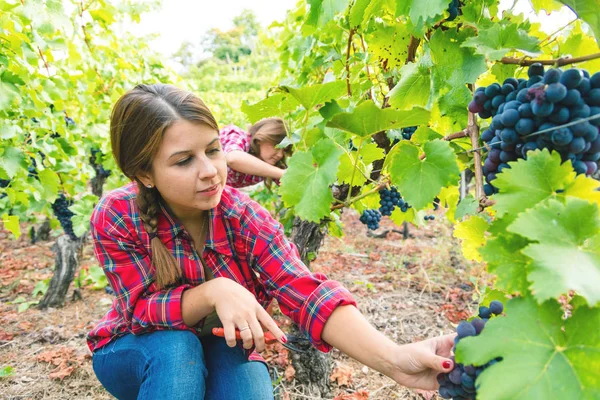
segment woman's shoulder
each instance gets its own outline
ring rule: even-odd
[[[92,216],[92,222],[102,216],[109,212],[112,214],[121,215],[121,216],[126,215],[132,212],[132,207],[138,192],[137,185],[134,181],[112,190],[104,194],[95,207]]]
[[[221,201],[219,205],[220,211],[225,218],[236,221],[242,229],[249,229],[257,233],[261,231],[270,231],[275,228],[274,225],[275,221],[267,210],[255,201],[251,199],[248,195],[235,188],[225,185]]]

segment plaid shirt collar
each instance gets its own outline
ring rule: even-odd
[[[209,229],[208,236],[205,247],[211,249],[216,252],[228,256],[234,256],[227,237],[231,235],[224,223],[223,203],[227,203],[231,202],[229,195],[225,189],[222,194],[221,202],[214,208],[209,210]],[[183,225],[162,200],[160,202],[160,208],[162,212],[159,216],[157,229],[158,235],[162,242],[166,244],[178,237],[191,240]]]

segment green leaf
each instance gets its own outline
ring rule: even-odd
[[[435,140],[424,145],[425,160],[419,160],[419,148],[405,141],[399,142],[398,151],[394,154],[390,167],[389,167],[393,184],[397,185],[405,200],[412,206],[419,210],[429,204],[440,192],[443,187],[449,186],[457,183],[460,173],[457,163],[456,155],[447,141]]]
[[[473,195],[469,194],[459,202],[456,208],[455,219],[459,220],[468,215],[472,215],[476,214],[479,206],[479,202],[475,199]]]
[[[485,237],[484,235],[489,225],[487,221],[478,216],[473,216],[455,225],[453,236],[462,240],[461,241],[463,254],[469,260],[481,261],[481,256],[477,250],[485,244]]]
[[[296,109],[299,104],[297,100],[288,93],[277,93],[252,105],[245,101],[241,104],[241,109],[247,116],[251,123],[255,123],[264,118],[284,115]]]
[[[573,400],[591,400],[600,398],[600,388],[598,372],[600,368],[600,309],[578,308],[565,322],[562,318],[563,312],[556,301],[550,301],[538,306],[532,299],[515,298],[506,303],[509,310],[507,316],[490,319],[480,336],[466,338],[460,341],[456,354],[457,360],[466,364],[481,365],[497,357],[502,357],[502,361],[486,369],[477,379],[477,397],[484,399],[512,400],[517,399],[546,400],[550,399]],[[502,384],[498,385],[498,377],[502,377]]]
[[[374,60],[379,60],[382,64],[384,61],[387,68],[397,68],[404,65],[408,54],[408,49],[411,39],[411,33],[407,24],[396,24],[391,26],[377,23],[374,29],[365,35],[365,39],[368,44],[368,51]]]
[[[60,183],[59,177],[57,173],[49,169],[44,169],[44,170],[37,172],[44,190],[44,194],[43,195],[45,200],[50,203],[54,202],[58,194],[58,190]]]
[[[403,110],[410,109],[414,107],[423,107],[428,104],[431,90],[431,79],[429,70],[426,68],[414,63],[409,63],[401,68],[400,72],[401,78],[397,85],[388,93],[390,106]]]
[[[19,217],[17,216],[9,215],[5,213],[5,214],[2,215],[2,222],[5,228],[9,230],[15,237],[17,239],[20,237],[21,233],[19,223]]]
[[[423,24],[431,20],[436,20],[436,17],[441,17],[448,8],[448,1],[444,0],[430,0],[426,1],[416,0],[403,0],[397,2],[398,6],[397,11],[397,15],[407,15],[415,25]]]
[[[600,14],[598,11],[600,8],[600,0],[558,0],[563,4],[570,8],[580,18],[588,24],[594,33],[596,39],[600,44]]]
[[[0,158],[0,166],[4,169],[10,179],[14,178],[19,168],[27,168],[23,152],[19,149],[15,147],[6,147],[4,151]]]
[[[488,271],[497,275],[495,286],[510,293],[519,293],[523,295],[528,293],[529,284],[527,277],[529,270],[529,259],[521,253],[521,250],[530,242],[521,236],[509,234],[503,234],[499,236],[488,240],[485,245],[479,252],[487,263]]]
[[[549,197],[556,195],[556,190],[563,190],[576,176],[569,162],[561,165],[560,155],[556,152],[549,153],[547,149],[528,153],[528,159],[509,163],[511,167],[498,174],[493,184],[501,191],[493,196],[496,203],[493,207],[500,217],[507,213],[514,215],[533,206]]]
[[[484,56],[476,55],[473,49],[464,47],[457,47],[475,33],[471,30],[463,30],[459,32],[455,29],[444,30],[438,29],[432,36],[430,41],[431,55],[434,65],[433,70],[437,81],[442,83],[451,87],[464,85],[468,83],[474,83],[477,78],[482,74],[488,70]]]
[[[318,222],[324,217],[330,214],[330,208],[333,201],[333,196],[329,187],[335,180],[339,162],[339,157],[343,151],[330,139],[322,139],[309,151],[296,152],[289,160],[288,168],[281,181],[282,183],[280,190],[283,200],[287,207],[294,207],[299,217],[309,221]]]
[[[566,293],[570,290],[574,290],[592,305],[600,304],[600,249],[594,245],[600,235],[600,220],[597,206],[586,201],[569,197],[564,204],[557,200],[551,199],[522,214],[509,226],[508,230],[537,242],[528,245],[522,252],[533,260],[529,278],[534,296],[540,301]]]
[[[466,39],[462,45],[464,47],[469,47],[474,49],[476,54],[480,54],[485,55],[487,59],[492,61],[499,60],[509,52],[515,51],[519,51],[531,57],[540,54],[539,41],[537,38],[528,35],[527,32],[518,28],[517,24],[509,23],[504,25],[500,24],[494,24],[489,28],[479,28],[477,36]]]
[[[316,105],[324,103],[333,99],[337,99],[346,93],[346,83],[342,81],[336,81],[332,82],[304,87],[298,89],[285,86],[281,87],[288,91],[299,103],[303,105],[306,110],[312,110]]]
[[[307,2],[310,6],[310,10],[306,22],[306,24],[317,27],[318,26],[322,27],[334,18],[336,14],[340,13],[348,7],[349,0],[308,0]]]
[[[381,109],[375,105],[372,101],[365,101],[357,107],[350,113],[341,113],[334,116],[327,124],[328,127],[338,128],[345,131],[350,132],[362,137],[369,136],[378,132],[394,128],[398,128],[425,124],[429,119],[429,111],[419,108],[408,111],[398,111],[390,109]]]
[[[370,172],[369,167],[373,161],[383,159],[385,155],[383,149],[379,148],[375,143],[368,143],[361,146],[359,151],[352,151],[342,154],[340,161],[340,165],[338,170],[337,177],[341,182],[356,185],[363,185],[367,180],[366,176],[369,176]],[[355,165],[357,169],[355,172]]]

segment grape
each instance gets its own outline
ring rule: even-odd
[[[540,63],[535,63],[531,65],[530,66],[528,70],[528,75],[530,78],[534,76],[540,76],[544,75],[544,68],[542,64]]]
[[[546,101],[553,103],[559,102],[566,97],[567,93],[567,88],[563,84],[559,83],[552,83],[546,87],[545,93],[546,95]]]
[[[506,106],[501,117],[501,121],[504,126],[509,127],[514,127],[519,120],[520,116],[520,115],[517,109],[509,108],[511,109],[506,109]]]
[[[65,233],[73,240],[78,240],[73,230],[71,218],[74,214],[69,208],[72,203],[72,201],[67,200],[64,194],[62,192],[51,206],[55,216],[56,216],[59,221]]]
[[[568,89],[572,89],[577,87],[580,83],[583,77],[583,75],[580,70],[576,68],[572,68],[567,70],[563,72],[560,78],[560,82]]]
[[[596,88],[598,89],[591,89],[587,95],[587,104],[591,106],[600,106],[600,88]]]
[[[492,314],[496,315],[500,315],[503,311],[503,306],[502,302],[498,301],[499,300],[495,300],[491,302],[490,303],[489,309]]]
[[[600,72],[598,72],[591,76],[590,81],[592,87],[595,88],[600,88]]]
[[[367,225],[368,229],[375,230],[379,228],[379,223],[381,219],[381,214],[378,210],[372,209],[366,209],[363,213],[359,219],[363,224]]]
[[[458,400],[469,399],[473,400],[477,397],[476,380],[481,373],[486,369],[501,361],[502,357],[491,360],[483,366],[476,367],[472,365],[464,365],[460,363],[454,362],[454,368],[448,373],[442,373],[437,375],[436,379],[440,386],[439,392],[440,396],[446,399],[453,399]],[[461,321],[456,329],[457,335],[454,340],[455,346],[452,351],[455,351],[458,344],[463,338],[470,336],[477,336],[482,332],[488,319],[492,316],[490,310],[494,310],[493,314],[496,316],[501,314],[503,310],[503,304],[496,300],[491,302],[489,308],[484,306],[480,307],[479,318],[473,318],[471,322]],[[484,318],[481,314],[482,309],[488,316]],[[450,358],[455,361],[454,357]]]
[[[546,71],[544,75],[544,83],[549,84],[551,84],[559,82],[562,73],[560,70],[556,69],[551,69],[547,71]]]

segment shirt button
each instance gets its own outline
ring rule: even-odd
[[[195,260],[195,256],[193,255],[192,255],[188,258],[191,260]]]

